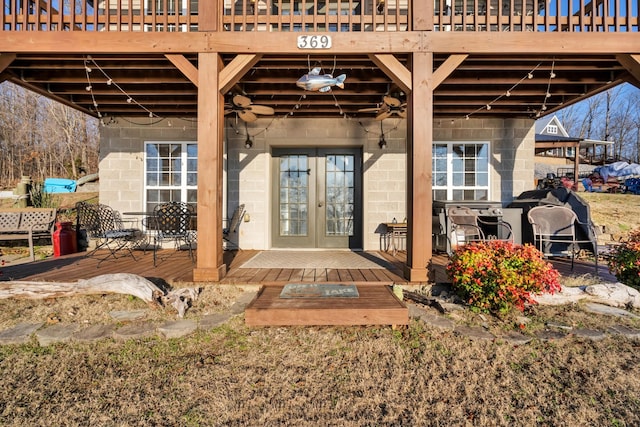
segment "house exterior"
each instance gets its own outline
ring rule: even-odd
[[[194,280],[217,281],[224,277],[222,223],[238,204],[244,203],[248,214],[234,239],[242,249],[380,249],[384,222],[406,218],[408,227],[405,275],[410,282],[427,281],[432,250],[432,206],[434,200],[485,200],[506,203],[534,185],[535,119],[625,81],[640,87],[640,43],[637,2],[498,1],[324,0],[214,1],[174,0],[76,2],[76,7],[58,9],[57,3],[6,0],[0,16],[0,71],[5,79],[98,117],[101,121],[100,199],[122,212],[145,210],[164,200],[182,200],[197,206],[198,249]],[[335,84],[334,77],[345,73],[344,89],[337,85],[326,91],[307,91],[296,86],[297,80],[317,67]]]
[[[535,127],[535,143],[536,163],[554,167],[561,171],[570,171],[577,183],[580,174],[580,163],[597,164],[604,164],[610,157],[614,141],[602,141],[585,138],[570,136],[556,115],[536,120]],[[535,178],[544,178],[539,176]]]

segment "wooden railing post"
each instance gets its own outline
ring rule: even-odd
[[[222,14],[222,9],[224,6],[224,0],[210,0],[199,2],[198,9],[198,31],[217,31]]]

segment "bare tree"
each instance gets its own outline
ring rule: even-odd
[[[99,135],[96,119],[58,103],[32,93],[12,84],[4,82],[0,87],[0,187],[7,188],[15,186],[21,175],[28,175],[37,181],[42,181],[47,177],[79,178],[81,168],[88,171],[97,171]]]

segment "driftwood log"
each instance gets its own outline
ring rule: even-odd
[[[178,312],[179,317],[183,317],[186,310],[197,297],[200,289],[185,288],[171,291],[166,294],[152,282],[138,275],[126,273],[118,273],[116,274],[107,274],[88,279],[82,279],[76,282],[56,282],[14,281],[0,282],[0,299],[14,298],[19,299],[39,299],[86,295],[90,295],[110,293],[132,295],[146,302],[152,306],[160,307],[166,304],[174,307]]]

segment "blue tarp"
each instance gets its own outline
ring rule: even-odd
[[[631,164],[621,161],[620,162],[616,162],[594,169],[594,172],[598,172],[603,178],[606,183],[608,177],[624,177],[631,176],[640,175],[640,165],[635,163]]]
[[[76,190],[77,184],[75,180],[59,178],[47,178],[44,182],[44,193],[62,193],[75,192]]]

